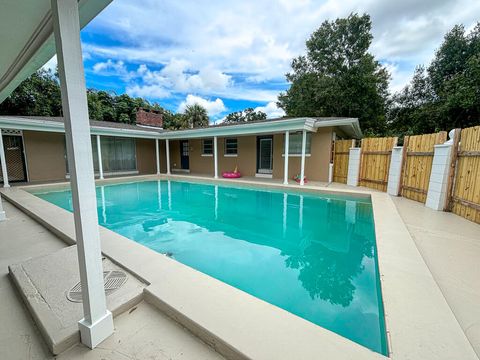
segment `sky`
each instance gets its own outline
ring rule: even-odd
[[[341,0],[218,0],[113,0],[110,5],[82,30],[81,36],[87,87],[123,93],[145,98],[175,112],[183,111],[188,104],[199,103],[207,109],[212,122],[218,122],[229,113],[251,107],[264,111],[271,118],[285,115],[276,105],[277,95],[289,87],[285,79],[293,58],[305,53],[305,40],[325,21],[347,16],[353,12],[370,14],[374,39],[370,51],[391,73],[390,92],[398,91],[409,81],[416,65],[429,63],[447,31],[457,24],[464,24],[467,29],[472,29],[480,13],[480,1],[472,0]],[[56,60],[52,59],[45,67],[55,67]]]

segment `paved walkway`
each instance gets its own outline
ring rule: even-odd
[[[31,359],[54,359],[46,347],[40,334],[8,276],[8,265],[30,258],[56,251],[66,246],[61,240],[7,202],[2,201],[9,220],[0,223],[0,317],[1,321],[0,332],[0,359],[10,360]],[[152,359],[187,359],[195,360],[222,359],[222,357],[175,322],[147,303],[141,302],[138,306],[115,318],[115,333],[92,352],[81,344],[61,354],[57,359],[68,360],[82,359],[95,360]]]
[[[476,224],[451,213],[440,212],[429,209],[417,202],[400,197],[393,199],[417,246],[431,272],[475,351],[480,359],[480,225]]]

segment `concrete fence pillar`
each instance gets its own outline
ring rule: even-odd
[[[354,186],[358,186],[359,179],[359,175],[361,159],[361,148],[350,148],[349,153],[348,171],[347,178],[347,185]]]
[[[403,153],[403,147],[395,146],[392,150],[389,172],[388,181],[387,192],[389,195],[398,196],[400,192],[402,167],[404,151]]]
[[[448,180],[452,149],[452,144],[444,143],[446,144],[434,145],[434,154],[426,202],[426,206],[435,210],[443,210],[447,195]]]

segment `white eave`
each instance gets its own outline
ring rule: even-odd
[[[0,56],[0,103],[8,97],[21,82],[41,67],[55,55],[55,46],[53,32],[51,5],[49,0],[33,0],[29,1],[6,1],[1,3],[0,20],[0,42],[2,49]],[[79,20],[82,28],[86,25],[113,0],[79,0]]]
[[[25,130],[48,132],[64,133],[65,130],[63,122],[34,119],[30,119],[22,117],[21,120],[12,116],[0,116],[0,128],[4,129]],[[155,139],[159,138],[160,133],[152,131],[148,131],[123,128],[105,127],[93,125],[90,127],[92,135],[114,136],[123,137],[140,138]]]
[[[247,123],[243,123],[236,125],[225,125],[215,126],[185,130],[171,131],[167,131],[160,134],[160,139],[178,139],[201,138],[205,138],[217,136],[223,137],[262,134],[272,134],[287,131],[300,131],[304,130],[312,132],[315,132],[317,127],[315,126],[316,120],[313,118],[292,118],[290,119]]]

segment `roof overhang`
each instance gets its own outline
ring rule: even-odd
[[[340,118],[338,119],[330,119],[332,120],[327,119],[317,120],[315,125],[317,128],[322,127],[333,127],[338,128],[347,136],[358,139],[363,137],[363,135],[357,118]]]
[[[50,0],[37,0],[33,1],[10,1],[2,2],[0,14],[0,43],[2,47],[0,54],[0,103],[8,97],[20,83],[50,60],[55,54],[55,44],[54,39],[51,6]],[[79,0],[79,17],[81,29],[86,25],[113,0]]]
[[[305,131],[315,132],[317,127],[315,125],[316,121],[312,118],[292,118],[290,119],[258,122],[246,123],[242,123],[237,125],[215,126],[185,130],[171,131],[162,132],[159,137],[162,139],[180,139],[201,138],[205,138],[217,136],[223,137],[234,136],[240,136],[260,134],[272,134],[287,131]]]
[[[49,132],[64,133],[65,131],[64,124],[60,122],[34,119],[30,119],[22,118],[20,122],[16,117],[4,116],[0,116],[0,129],[28,130],[35,131]],[[159,138],[160,133],[150,131],[105,127],[92,125],[90,128],[92,135],[112,136],[136,138],[157,139]]]

